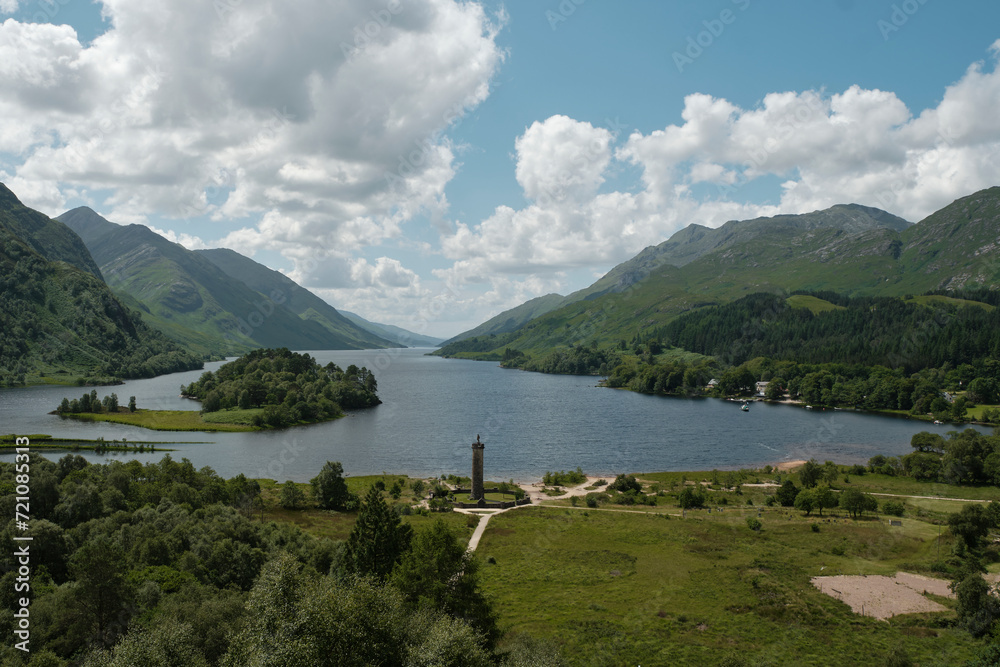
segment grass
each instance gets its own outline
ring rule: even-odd
[[[868,474],[858,476],[854,475],[849,476],[850,482],[845,484],[842,477],[834,484],[835,488],[844,489],[854,487],[868,493],[880,493],[904,496],[921,496],[989,501],[1000,500],[1000,488],[993,486],[962,486],[917,480],[910,478],[866,473]]]
[[[979,307],[989,312],[994,310],[995,306],[982,302],[951,297],[940,295],[922,295],[910,298],[905,302],[929,306],[942,304],[962,306],[970,306]]]
[[[786,298],[786,303],[793,308],[806,308],[814,314],[836,310],[845,309],[843,306],[838,306],[826,300],[807,295],[794,295]]]
[[[254,417],[264,413],[263,408],[253,408],[251,409],[234,409],[203,413],[202,418],[205,422],[221,424],[235,424],[252,425]]]
[[[795,665],[878,664],[895,644],[903,643],[914,662],[958,664],[969,658],[976,645],[967,633],[944,627],[940,620],[950,614],[900,616],[888,623],[854,615],[847,606],[817,591],[808,580],[819,574],[892,574],[898,570],[916,571],[933,560],[933,543],[919,521],[904,521],[903,531],[872,521],[821,522],[818,534],[809,528],[816,518],[799,518],[797,513],[764,510],[762,532],[755,533],[746,528],[745,516],[756,516],[756,510],[728,510],[724,513],[689,512],[687,520],[651,515],[540,508],[526,508],[493,517],[476,553],[496,561],[483,567],[484,587],[497,601],[503,623],[511,629],[556,640],[571,665],[604,665],[717,664],[734,652],[747,659]]]
[[[200,412],[196,411],[164,410],[152,410],[138,409],[133,413],[122,412],[118,413],[84,413],[65,415],[65,417],[85,421],[118,423],[132,425],[154,430],[167,431],[251,431],[260,429],[244,424],[228,423],[209,423],[204,420]]]
[[[981,421],[983,417],[983,412],[988,409],[995,410],[1000,409],[1000,405],[985,405],[977,404],[976,407],[967,409],[967,417],[974,421]]]
[[[239,432],[261,430],[268,427],[252,426],[251,421],[256,414],[262,413],[263,409],[231,410],[214,412],[203,414],[199,411],[179,410],[152,410],[138,409],[134,412],[123,411],[116,413],[78,413],[63,415],[64,417],[86,421],[99,421],[132,425],[153,430],[168,431],[216,431]],[[319,422],[301,422],[292,426]]]

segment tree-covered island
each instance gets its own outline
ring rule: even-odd
[[[255,350],[213,371],[207,371],[196,381],[181,387],[181,395],[203,402],[201,411],[147,410],[137,407],[133,398],[127,408],[119,406],[116,395],[97,401],[96,391],[77,400],[64,399],[57,413],[80,419],[126,423],[159,430],[248,430],[283,427],[331,420],[344,416],[344,410],[367,408],[380,404],[375,376],[366,368],[349,365],[345,371],[332,362],[323,367],[311,356],[282,348]]]

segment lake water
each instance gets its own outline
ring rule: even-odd
[[[499,368],[495,363],[454,360],[426,356],[426,348],[382,351],[322,351],[309,353],[322,363],[365,365],[374,370],[383,404],[333,422],[283,430],[242,433],[158,432],[123,425],[78,422],[49,414],[64,397],[79,397],[84,388],[43,386],[0,390],[0,433],[41,433],[59,437],[137,441],[185,441],[171,446],[174,458],[188,457],[196,467],[209,466],[225,478],[238,475],[304,482],[315,476],[326,460],[341,461],[349,475],[395,472],[431,477],[445,473],[470,474],[471,444],[478,434],[485,443],[485,468],[488,479],[538,480],[546,471],[582,468],[589,473],[610,476],[623,472],[723,469],[760,466],[781,461],[812,458],[847,463],[864,462],[875,454],[898,455],[908,453],[911,435],[924,429],[943,434],[956,427],[842,411],[815,411],[793,406],[757,403],[746,413],[736,403],[715,399],[664,398],[596,387],[596,377],[546,375]],[[141,409],[198,409],[199,403],[179,397],[179,387],[198,378],[203,370],[97,388],[100,397],[115,391],[123,405],[134,394]],[[90,460],[128,459],[159,460],[163,454],[81,454]],[[221,366],[221,362],[205,364],[208,371]]]

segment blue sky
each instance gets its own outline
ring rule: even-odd
[[[716,226],[730,219],[809,211],[847,201],[877,206],[915,221],[965,194],[1000,182],[1000,72],[1000,4],[986,1],[732,0],[685,2],[371,0],[327,4],[247,0],[140,2],[135,0],[0,0],[0,118],[0,177],[24,202],[51,215],[86,204],[114,222],[147,224],[189,247],[231,247],[291,276],[339,307],[424,333],[451,336],[533,296],[582,288],[618,263],[692,222]]]

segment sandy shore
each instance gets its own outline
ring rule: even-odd
[[[792,460],[790,461],[783,461],[773,465],[774,468],[779,471],[786,472],[803,465],[808,461],[802,460]]]

